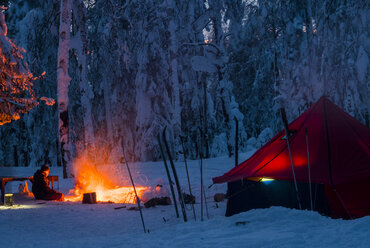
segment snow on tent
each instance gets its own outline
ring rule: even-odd
[[[266,208],[272,206],[282,206],[292,208],[311,209],[334,218],[350,219],[370,215],[370,154],[369,150],[370,138],[370,129],[346,113],[325,97],[321,97],[315,104],[288,126],[288,130],[294,130],[289,139],[289,143],[298,190],[298,195],[295,188],[294,179],[285,132],[281,131],[248,159],[220,177],[213,178],[213,183],[223,183],[228,182],[228,201],[226,216],[230,216],[237,213],[255,208]],[[309,171],[311,180],[311,193],[309,181]],[[274,180],[266,182],[265,178]],[[306,126],[308,131],[306,136]]]

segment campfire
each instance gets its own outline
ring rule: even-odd
[[[83,200],[83,194],[87,193],[96,192],[96,197],[98,202],[125,203],[136,204],[136,198],[134,190],[127,179],[124,178],[121,170],[117,166],[109,165],[102,165],[98,166],[88,160],[86,156],[81,158],[76,159],[74,163],[75,188],[71,190],[67,196],[65,196],[65,200],[74,202]],[[139,199],[144,193],[144,192],[150,190],[150,187],[135,185]]]

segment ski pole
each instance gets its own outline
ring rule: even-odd
[[[143,217],[142,210],[140,204],[140,200],[137,194],[136,188],[131,174],[127,159],[125,154],[123,140],[122,142],[122,149],[123,155],[125,162],[130,178],[132,185],[133,186],[135,195],[137,200],[137,204],[139,209],[141,218],[144,231],[145,234],[147,231],[145,227],[144,219]]]
[[[200,154],[200,167],[201,183],[201,221],[203,221],[203,200],[204,196],[203,191],[203,167],[202,163],[203,153],[203,133],[201,129],[202,128],[199,128],[201,136],[200,141],[199,156]]]
[[[209,219],[209,215],[207,202],[206,195],[204,187],[204,184],[203,187],[203,192],[205,204],[206,210],[207,219]]]
[[[180,185],[176,170],[174,163],[172,159],[168,144],[165,135],[166,127],[165,127],[162,134],[165,146],[168,156],[170,163],[174,176],[177,189],[180,200],[180,203],[182,210],[184,221],[185,222],[187,222],[187,218],[186,211],[184,203],[183,194],[182,194]]]
[[[188,169],[186,158],[185,150],[184,145],[183,138],[180,134],[180,140],[182,145],[184,157],[185,166],[187,175],[188,184],[189,188],[189,192],[191,196],[193,196],[192,194],[190,181]],[[192,202],[192,208],[195,221],[196,219],[196,215],[195,211],[194,202]]]
[[[179,215],[177,203],[174,190],[173,188],[173,184],[168,167],[165,156],[163,150],[162,145],[160,139],[160,135],[159,133],[157,137],[160,148],[160,150],[164,163],[164,164],[166,171],[169,183],[172,196],[174,203],[175,210],[177,218],[179,218]]]

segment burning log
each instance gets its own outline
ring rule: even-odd
[[[122,206],[118,207],[113,208],[116,210],[126,208],[126,206]]]
[[[82,203],[85,204],[95,204],[97,203],[96,198],[96,193],[94,192],[90,193],[84,193],[83,195],[83,199]]]
[[[100,165],[98,166],[91,162],[86,152],[84,152],[74,161],[75,171],[75,188],[71,190],[65,197],[65,200],[74,202],[83,201],[83,193],[96,192],[96,201],[102,203],[112,203],[135,204],[137,201],[133,186],[123,185],[122,174],[116,172],[115,165]],[[150,191],[150,187],[140,186],[135,187],[139,198],[147,191]]]

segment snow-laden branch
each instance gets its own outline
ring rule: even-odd
[[[185,46],[210,46],[216,48],[217,52],[217,56],[218,55],[222,53],[220,48],[216,45],[211,43],[201,42],[197,43],[184,43],[180,46],[182,47]]]

